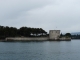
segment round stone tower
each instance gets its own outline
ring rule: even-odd
[[[60,30],[50,30],[49,33],[49,39],[51,40],[55,40],[59,39],[60,35]]]

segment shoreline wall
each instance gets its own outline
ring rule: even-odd
[[[4,40],[9,41],[45,41],[50,39],[47,37],[8,37]]]
[[[71,41],[71,38],[61,37],[63,38],[53,39],[49,39],[49,37],[8,37],[4,40],[7,41]]]
[[[68,37],[69,38],[65,37],[63,37],[58,39],[66,41],[64,40],[68,40],[67,41],[72,39]]]

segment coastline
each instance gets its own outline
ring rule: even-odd
[[[9,37],[4,40],[6,41],[71,41],[71,38],[63,38],[53,39],[49,39],[49,37]]]

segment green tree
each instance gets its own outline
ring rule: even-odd
[[[18,29],[15,27],[11,27],[5,26],[7,27],[1,26],[0,27],[0,37],[12,37],[21,36],[28,37],[35,36],[33,37],[39,36],[44,34],[47,35],[47,32],[41,28],[36,28],[26,27],[22,27]],[[31,34],[32,34],[32,35],[31,36]]]
[[[63,37],[63,34],[61,32],[60,37]]]
[[[65,36],[67,37],[71,37],[71,34],[70,33],[66,33]]]

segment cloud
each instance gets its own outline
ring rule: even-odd
[[[5,0],[4,2],[4,0],[0,2],[1,4],[0,3],[1,9],[0,14],[1,12],[0,16],[3,18],[4,17],[7,19],[15,18],[19,16],[22,12],[26,11],[37,8],[38,7],[40,7],[45,5],[49,2],[46,0],[47,1],[41,0],[42,1],[32,0],[27,1],[29,0]],[[45,3],[44,4],[44,2],[45,2]]]
[[[10,26],[14,26],[18,28],[22,26],[35,27],[37,27],[45,29],[47,32],[51,29],[51,30],[56,29],[60,29],[63,33],[66,32],[72,32],[79,31],[80,29],[79,30],[80,23],[79,25],[80,19],[80,6],[79,8],[80,4],[79,5],[80,1],[78,0],[0,0],[0,8],[1,6],[0,13],[0,24],[6,26],[6,25]]]

